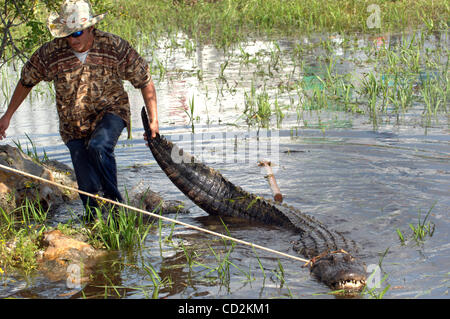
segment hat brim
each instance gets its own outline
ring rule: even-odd
[[[65,37],[73,33],[90,27],[103,20],[107,13],[105,13],[93,16],[91,19],[85,22],[71,28],[65,23],[61,23],[60,16],[56,13],[52,13],[49,17],[47,21],[47,26],[49,30],[53,37],[58,38]]]

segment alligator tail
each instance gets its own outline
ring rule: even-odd
[[[288,217],[278,211],[274,211],[274,207],[262,198],[248,192],[230,182],[218,172],[202,163],[197,162],[194,157],[169,141],[163,136],[157,134],[155,138],[151,138],[151,132],[148,123],[148,119],[145,107],[143,107],[141,113],[143,123],[146,134],[148,138],[148,145],[154,157],[159,165],[172,182],[189,198],[197,205],[209,214],[215,215],[236,216],[261,221],[269,224],[295,228],[292,224]]]

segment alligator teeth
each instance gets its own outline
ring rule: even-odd
[[[336,285],[336,287],[343,289],[350,289],[359,288],[363,286],[365,284],[363,280],[340,280]]]

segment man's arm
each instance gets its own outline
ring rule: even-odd
[[[28,95],[32,88],[33,87],[26,87],[21,84],[20,80],[16,87],[6,112],[0,119],[0,141],[6,137],[6,131],[9,126],[11,118],[15,112],[19,107]]]
[[[157,103],[156,92],[153,81],[149,81],[151,82],[145,87],[141,89],[142,95],[146,106],[147,112],[149,115],[149,126],[151,130],[152,134],[151,138],[155,138],[157,133],[159,133],[159,129],[157,109]]]

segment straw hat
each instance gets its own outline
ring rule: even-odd
[[[106,13],[98,15],[94,15],[92,8],[88,0],[65,0],[60,9],[60,13],[52,12],[47,21],[47,25],[51,34],[57,38],[65,37],[73,33],[87,28],[99,22],[105,17]]]

